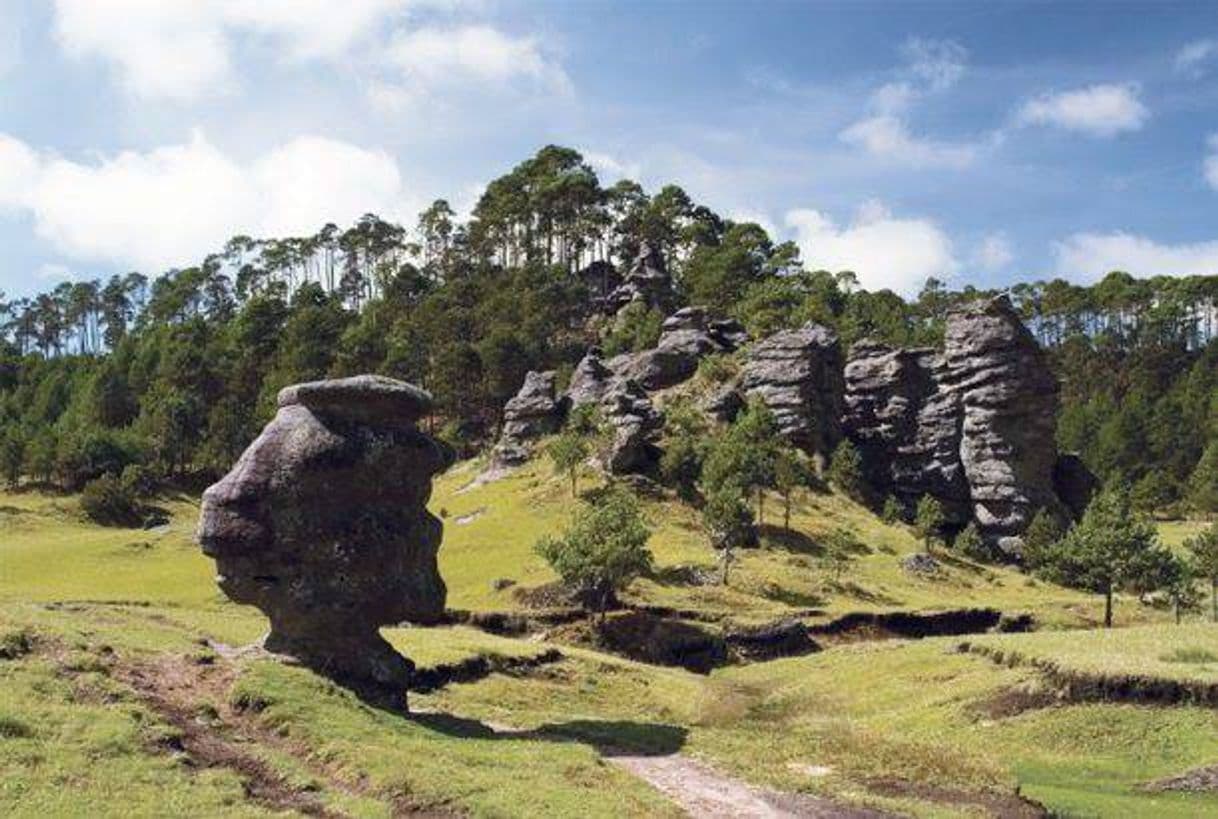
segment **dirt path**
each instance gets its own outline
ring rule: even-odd
[[[791,817],[843,817],[847,819],[864,819],[886,816],[878,812],[843,806],[827,800],[800,794],[792,794],[758,788],[728,776],[703,763],[680,754],[661,756],[606,756],[606,760],[650,784],[673,801],[689,814],[700,819],[734,819],[741,817],[764,819],[787,819]]]

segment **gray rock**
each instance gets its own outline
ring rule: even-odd
[[[686,307],[669,316],[662,325],[662,331],[656,347],[650,350],[616,356],[607,363],[616,378],[633,380],[649,391],[661,390],[686,381],[696,373],[699,361],[705,356],[734,351],[744,331],[737,323],[729,321],[710,322],[701,307]]]
[[[561,427],[566,407],[565,399],[557,398],[555,388],[556,374],[552,371],[541,372],[531,371],[526,374],[525,380],[520,390],[504,407],[504,420],[500,437],[492,453],[492,462],[498,466],[514,466],[523,463],[531,454],[530,442],[545,435],[555,432]]]
[[[745,407],[745,400],[735,384],[728,383],[712,391],[700,405],[700,409],[713,420],[722,423],[730,423]]]
[[[667,269],[663,255],[658,247],[645,240],[622,281],[605,299],[606,308],[611,312],[617,312],[629,304],[638,302],[667,314],[674,306],[675,296],[671,277]]]
[[[613,372],[603,363],[601,350],[593,346],[578,364],[572,374],[565,397],[571,408],[599,404],[614,377]]]
[[[822,463],[840,440],[845,390],[841,349],[836,334],[820,325],[809,323],[798,329],[778,332],[760,341],[749,350],[741,374],[740,385],[745,395],[760,397],[775,415],[781,432],[789,441]]]
[[[433,476],[452,462],[451,450],[419,431],[415,423],[430,405],[430,396],[412,385],[373,375],[296,385],[280,392],[277,414],[222,480],[205,490],[197,535],[204,552],[216,561],[219,587],[234,601],[259,607],[269,617],[272,627],[265,644],[269,650],[293,655],[304,663],[343,680],[405,690],[414,665],[394,651],[379,633],[378,627],[408,620],[433,623],[443,614],[446,591],[435,562],[443,524],[426,510]]]
[[[636,381],[620,380],[613,383],[602,399],[601,408],[604,420],[611,428],[612,440],[603,458],[604,467],[613,474],[646,473],[653,471],[658,463],[661,452],[656,443],[659,433],[663,426],[663,416],[655,408],[644,389]]]

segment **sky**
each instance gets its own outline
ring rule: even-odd
[[[135,270],[151,274],[197,262],[233,235],[306,235],[330,220],[342,225],[369,211],[408,224],[436,196],[468,211],[485,183],[551,142],[579,149],[606,184],[628,175],[653,190],[672,181],[724,216],[761,223],[775,238],[796,240],[808,267],[855,270],[864,286],[914,294],[928,276],[985,287],[1056,276],[1087,283],[1116,268],[1140,275],[1218,273],[1218,4],[1159,2],[656,2],[427,0],[0,0],[0,291],[25,296],[68,278],[95,278]]]

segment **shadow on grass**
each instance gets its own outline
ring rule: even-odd
[[[785,549],[792,552],[818,557],[823,556],[826,550],[824,545],[816,541],[803,532],[772,524],[763,524],[758,527],[758,533],[763,543],[772,547]]]
[[[685,727],[655,723],[645,723],[626,720],[575,720],[545,724],[533,729],[522,730],[508,729],[489,725],[478,720],[441,713],[417,713],[404,716],[419,726],[451,737],[487,740],[520,740],[586,744],[607,755],[628,755],[666,756],[677,752],[684,746],[688,733]]]

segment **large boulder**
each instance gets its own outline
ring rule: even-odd
[[[961,409],[960,459],[970,491],[974,517],[982,532],[1007,552],[1017,556],[1022,544],[1020,536],[1039,507],[1057,507],[1053,476],[1057,453],[1055,442],[1058,384],[1045,354],[1005,296],[962,304],[948,316],[945,333],[943,389],[956,393]]]
[[[930,349],[895,349],[866,339],[852,346],[845,369],[845,408],[842,431],[858,446],[868,482],[882,494],[893,494],[909,505],[926,493],[939,499],[950,522],[963,525],[972,515],[969,492],[960,458],[959,407],[956,394],[942,390],[940,383],[944,363],[942,357]]]
[[[566,400],[572,409],[588,405],[599,405],[615,376],[602,359],[602,352],[598,347],[591,347],[574,369],[565,394]]]
[[[614,313],[633,303],[641,303],[647,307],[660,310],[663,315],[669,313],[676,302],[672,279],[667,269],[663,255],[659,247],[645,240],[619,286],[613,289],[604,300],[607,310]]]
[[[760,341],[750,349],[741,372],[740,385],[746,395],[760,397],[774,414],[781,432],[791,443],[807,452],[819,465],[825,461],[841,438],[841,421],[844,404],[843,360],[839,341],[832,331],[813,322],[800,328],[778,332]]]
[[[556,396],[556,373],[552,371],[539,372],[531,371],[526,374],[524,382],[517,394],[504,405],[504,420],[500,437],[492,453],[492,459],[498,466],[516,466],[527,460],[531,453],[530,441],[557,431],[561,427],[566,407],[566,401]]]
[[[277,413],[228,474],[204,492],[197,535],[204,552],[216,561],[219,587],[235,602],[256,606],[269,617],[271,629],[264,646],[348,682],[405,690],[414,666],[390,647],[377,628],[406,621],[435,622],[444,612],[446,589],[436,566],[443,525],[426,510],[433,476],[451,463],[452,452],[419,430],[415,423],[430,407],[430,395],[410,384],[368,375],[290,386],[279,393]]]

